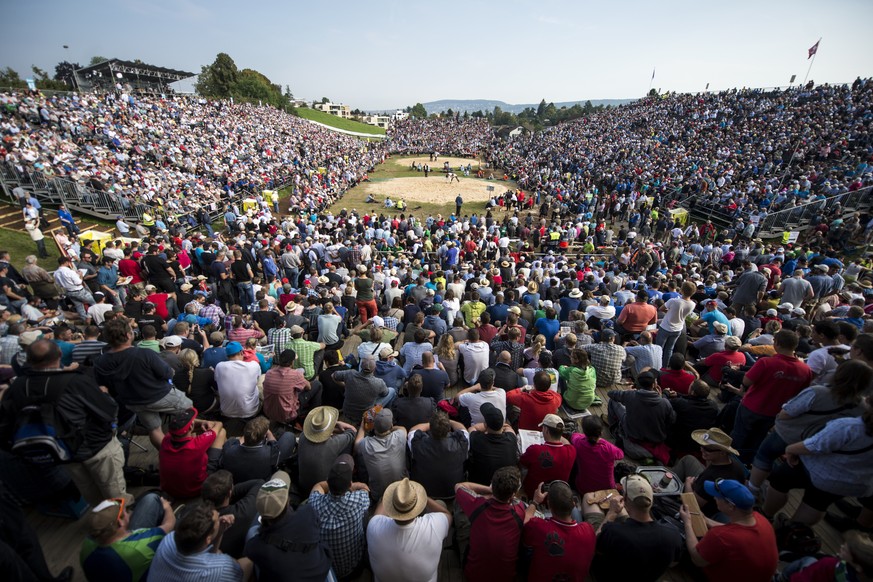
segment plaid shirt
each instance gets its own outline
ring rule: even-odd
[[[583,347],[588,352],[591,363],[595,368],[597,380],[596,385],[598,387],[610,386],[621,381],[621,372],[622,364],[626,358],[626,351],[620,346],[609,343],[598,343]]]
[[[314,354],[322,347],[319,343],[306,340],[302,338],[294,338],[286,345],[296,353],[298,364],[302,365],[304,371],[304,375],[307,380],[311,380],[315,376],[314,361]]]
[[[390,330],[396,332],[400,321],[396,318],[388,316],[384,316],[383,319],[385,324],[385,328]]]
[[[219,305],[213,304],[207,304],[200,308],[198,316],[211,319],[214,326],[219,326],[222,319],[226,317],[226,315]]]
[[[0,338],[0,364],[10,365],[15,357],[22,349],[19,343],[19,336],[15,335],[7,335],[7,336]]]
[[[282,327],[284,328],[273,328],[268,331],[268,343],[271,347],[275,355],[279,354],[287,348],[292,338],[290,329]]]
[[[341,578],[351,573],[363,558],[364,546],[364,533],[363,520],[369,508],[370,500],[367,491],[360,490],[349,492],[340,497],[330,494],[310,493],[309,504],[317,512],[320,525],[322,539],[326,541],[331,549],[333,570],[337,577]]]
[[[263,332],[256,329],[248,329],[244,327],[229,329],[227,336],[228,341],[235,341],[240,343],[244,346],[246,341],[250,338],[260,338],[264,336]]]
[[[433,346],[430,342],[426,342],[419,344],[413,342],[409,343],[404,343],[399,353],[405,358],[403,368],[408,373],[412,370],[413,366],[422,364],[422,355],[426,352],[433,352]]]
[[[519,342],[515,342],[508,340],[500,340],[499,337],[495,337],[490,343],[490,347],[499,357],[499,353],[503,351],[508,351],[511,356],[511,361],[510,365],[513,370],[516,370],[523,367],[524,357],[524,344]]]

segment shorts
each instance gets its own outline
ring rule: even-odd
[[[769,477],[770,486],[779,492],[786,493],[793,489],[804,489],[802,502],[817,511],[824,512],[832,503],[845,496],[826,492],[814,486],[807,470],[801,462],[793,467],[785,463],[776,467]]]
[[[145,405],[128,405],[127,408],[131,411],[136,413],[138,418],[139,424],[143,426],[146,430],[151,431],[162,426],[161,414],[173,414],[185,411],[193,406],[193,402],[182,392],[176,388],[172,388],[167,394],[156,402]]]

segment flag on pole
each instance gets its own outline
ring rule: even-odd
[[[652,81],[655,77],[655,69],[653,66]]]
[[[813,46],[808,49],[808,59],[812,58],[817,52],[818,47],[821,39],[819,39]]]

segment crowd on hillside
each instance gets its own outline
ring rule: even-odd
[[[494,143],[495,136],[487,118],[474,118],[466,119],[451,117],[420,119],[411,118],[394,122],[387,132],[389,140],[389,148],[392,153],[404,154],[408,153],[413,154],[432,152],[453,156],[474,156],[488,148]]]
[[[377,580],[437,580],[444,546],[458,552],[466,579],[656,580],[677,564],[708,579],[796,580],[873,578],[873,271],[869,255],[841,251],[865,235],[866,216],[845,227],[840,216],[822,215],[821,226],[797,245],[765,243],[738,225],[720,232],[710,224],[662,224],[671,195],[644,150],[627,150],[642,171],[620,175],[629,198],[617,212],[583,206],[587,195],[620,190],[605,174],[563,175],[584,156],[609,156],[607,143],[582,152],[597,137],[590,134],[525,151],[517,141],[504,161],[516,173],[523,157],[555,168],[520,176],[522,188],[495,197],[484,215],[464,211],[462,199],[449,217],[320,211],[316,192],[299,189],[286,213],[256,195],[254,207],[234,197],[225,207],[224,233],[150,229],[138,244],[88,242],[72,246],[50,274],[33,257],[12,257],[0,250],[0,371],[5,387],[0,404],[0,564],[16,580],[70,579],[71,569],[53,577],[18,500],[65,508],[88,522],[79,562],[88,580],[356,580],[369,568]],[[813,525],[823,520],[848,534],[839,556],[815,556]],[[152,471],[131,464],[139,447],[157,449],[158,466]],[[803,489],[802,501],[790,517],[781,511],[791,490]],[[266,116],[250,106],[196,104],[217,114],[226,109]],[[387,149],[359,150],[355,162],[377,163]],[[703,160],[696,184],[724,177]],[[409,137],[432,134],[428,123],[403,127]],[[461,145],[480,146],[478,129],[466,128]],[[640,121],[622,112],[603,131]],[[779,549],[800,552],[797,561],[779,566]],[[134,497],[127,489],[145,482],[160,488]],[[107,99],[102,107],[146,107]],[[18,110],[2,118],[8,124],[26,117]],[[580,124],[547,132],[574,135]],[[9,156],[26,151],[22,135]]]
[[[141,204],[149,215],[173,222],[177,219],[196,218],[201,208],[214,214],[236,193],[258,192],[294,183],[295,189],[291,204],[302,209],[324,209],[383,159],[383,148],[378,144],[363,145],[358,139],[330,131],[295,116],[253,104],[212,101],[185,96],[152,97],[111,94],[98,95],[78,94],[69,96],[13,93],[0,95],[0,159],[23,173],[41,172],[46,178],[64,177],[80,185],[84,201],[95,192],[113,196],[124,209]]]
[[[658,198],[665,209],[693,194],[695,202],[755,223],[769,212],[868,186],[873,182],[873,140],[869,131],[873,86],[869,79],[859,79],[850,85],[766,91],[749,89],[703,94],[674,94],[646,99],[537,133],[520,135],[494,147],[488,158],[497,167],[506,168],[522,188],[552,199],[572,216],[579,204],[589,209],[603,207],[603,212],[618,212],[640,194]]]

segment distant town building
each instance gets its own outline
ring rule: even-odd
[[[317,103],[313,104],[313,109],[319,110],[346,119],[351,119],[351,111],[349,106],[341,104],[336,104],[328,102],[329,103]]]
[[[360,118],[362,122],[382,128],[387,129],[390,124],[393,118],[387,115],[371,114],[373,115],[364,115]]]
[[[408,119],[409,115],[409,113],[401,110],[397,110],[392,116],[393,120],[398,121],[402,121]]]

